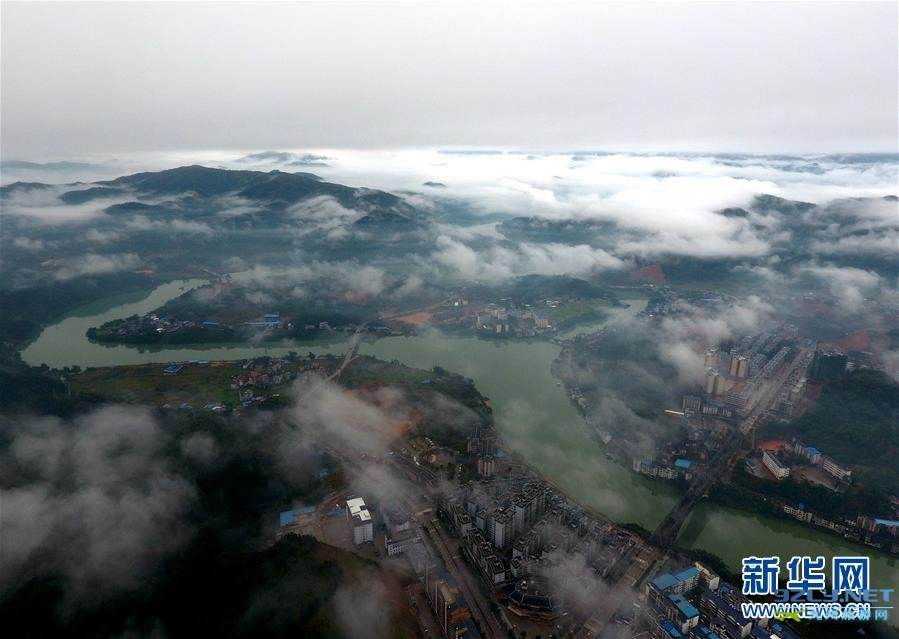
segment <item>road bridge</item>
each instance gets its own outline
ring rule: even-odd
[[[359,347],[361,342],[361,333],[365,330],[366,326],[359,326],[349,341],[349,348],[341,364],[327,379],[329,381],[337,381],[345,369],[358,354]]]

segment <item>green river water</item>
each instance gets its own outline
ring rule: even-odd
[[[435,333],[416,337],[386,337],[361,343],[360,352],[388,360],[396,359],[410,366],[428,369],[436,365],[472,378],[478,389],[492,401],[497,426],[507,446],[521,454],[530,464],[572,497],[619,522],[634,522],[652,530],[676,501],[678,494],[672,486],[639,476],[605,457],[605,450],[592,436],[549,370],[560,348],[545,341],[491,341],[470,337],[448,337]],[[205,280],[185,280],[167,283],[148,293],[120,296],[80,308],[43,331],[39,337],[22,351],[23,360],[32,365],[46,364],[54,368],[68,365],[103,366],[202,359],[242,359],[266,354],[279,355],[289,351],[343,354],[345,343],[317,344],[294,342],[264,345],[203,345],[184,347],[157,347],[106,346],[89,342],[84,334],[88,328],[116,318],[147,313]],[[876,587],[899,589],[899,561],[800,524],[702,503],[693,511],[681,534],[680,543],[713,552],[738,571],[741,558],[753,554],[781,555],[872,555],[872,580]],[[645,307],[645,300],[630,300],[632,314]]]

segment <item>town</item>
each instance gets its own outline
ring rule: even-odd
[[[399,445],[375,463],[424,488],[383,502],[365,494],[337,493],[320,504],[298,506],[280,514],[275,539],[290,534],[305,534],[369,557],[406,576],[408,601],[424,636],[442,636],[453,639],[488,637],[592,637],[604,627],[604,637],[630,637],[718,639],[746,637],[792,639],[799,636],[778,620],[748,620],[742,616],[740,604],[750,600],[706,564],[681,553],[656,548],[637,532],[616,525],[571,501],[501,448],[501,443],[491,429],[472,433],[464,454],[456,454],[450,464],[472,464],[477,473],[467,481],[447,481],[442,469],[428,462],[437,459],[441,447],[430,440],[419,446]],[[614,604],[597,612],[595,602],[602,599],[607,592]],[[633,594],[627,597],[612,596],[616,587]]]
[[[272,541],[289,534],[310,535],[327,544],[358,554],[402,575],[409,604],[424,636],[467,637],[591,637],[604,627],[607,636],[694,637],[705,639],[740,637],[793,637],[790,630],[775,620],[750,621],[741,616],[739,604],[748,600],[703,560],[653,542],[643,531],[617,525],[598,513],[571,500],[508,451],[488,421],[479,423],[460,444],[451,444],[411,429],[381,458],[357,457],[332,448],[326,451],[333,460],[319,469],[319,478],[331,490],[320,503],[294,505],[279,514]],[[296,379],[338,380],[349,388],[370,379],[390,378],[383,364],[363,356],[301,355],[292,352],[282,357],[262,357],[240,361],[192,361],[142,367],[72,371],[69,382],[84,391],[101,382],[109,389],[117,385],[136,394],[141,387],[154,389],[155,403],[163,409],[200,410],[237,415],[242,411],[276,406]],[[375,494],[350,493],[331,477],[339,465],[374,464],[415,488],[383,500]],[[434,373],[402,374],[427,392],[444,387]],[[176,403],[173,395],[159,394],[159,382],[168,383],[196,401]],[[591,602],[608,592],[607,604],[598,610]],[[684,480],[690,480],[690,464],[681,459]],[[153,403],[150,395],[131,395],[132,400]],[[208,401],[218,393],[228,396],[223,402]],[[577,579],[575,589],[565,586],[568,579]],[[489,412],[488,398],[478,402]]]
[[[614,328],[571,339],[556,364],[570,398],[599,440],[635,472],[654,479],[672,481],[688,486],[718,464],[721,471],[718,485],[705,488],[728,502],[752,502],[759,510],[802,522],[894,555],[899,554],[899,497],[890,494],[888,502],[863,501],[848,510],[841,505],[846,495],[860,492],[850,464],[842,463],[798,437],[767,437],[773,433],[789,431],[789,425],[803,416],[821,392],[822,384],[835,382],[854,371],[872,370],[877,356],[861,348],[842,350],[801,337],[795,325],[784,323],[761,332],[744,335],[725,343],[707,347],[701,357],[704,371],[703,384],[682,395],[679,406],[664,409],[659,417],[673,436],[659,439],[654,450],[633,453],[633,444],[610,433],[608,421],[594,419],[591,393],[571,371],[575,352],[591,367],[590,352],[615,339]],[[678,298],[663,289],[651,311],[643,314],[647,320],[676,313]],[[724,298],[706,297],[708,303],[721,303]],[[781,490],[776,484],[792,478]],[[727,462],[722,464],[721,453],[726,450]]]

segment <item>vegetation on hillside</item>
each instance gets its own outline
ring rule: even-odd
[[[766,436],[795,437],[816,448],[840,462],[860,467],[864,470],[855,480],[899,495],[899,466],[895,463],[899,456],[899,384],[881,371],[860,368],[838,380],[825,384],[818,400],[803,416],[793,422],[774,424],[767,429]]]

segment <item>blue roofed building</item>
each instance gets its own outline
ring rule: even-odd
[[[678,458],[675,462],[675,467],[682,470],[689,470],[692,464],[690,460]]]
[[[868,533],[868,537],[867,542],[870,543],[875,540],[880,542],[884,542],[893,546],[893,550],[899,549],[899,541],[893,541],[890,537],[894,538],[899,537],[899,520],[888,519],[884,518],[874,518],[864,515],[859,515],[856,520],[856,525]]]
[[[886,528],[893,529],[899,529],[899,520],[890,520],[879,518],[875,518],[874,521],[876,526],[882,526]]]
[[[652,580],[651,585],[662,591],[672,588],[678,584],[678,580],[672,575],[666,573]]]
[[[698,624],[699,610],[692,604],[681,594],[676,594],[668,595],[668,599],[674,604],[678,611],[680,620],[683,621],[691,621],[696,620],[694,626]]]
[[[700,576],[700,570],[696,567],[691,567],[673,576],[678,582],[676,589],[677,592],[686,593],[692,591],[698,585]]]
[[[647,587],[647,604],[662,617],[673,622],[680,632],[686,634],[692,628],[698,625],[700,614],[698,609],[689,602],[679,590],[685,587],[686,582],[678,579],[675,575],[663,574],[652,581]],[[698,570],[697,576],[687,576],[698,580]]]
[[[719,634],[713,631],[706,626],[701,624],[692,630],[690,635],[691,639],[723,639]]]
[[[819,449],[811,446],[804,446],[802,452],[803,456],[804,456],[813,464],[817,464],[821,461],[822,453]]]
[[[652,637],[666,637],[678,635],[662,634],[661,622],[667,621],[680,633],[689,639],[747,639],[755,623],[743,617],[740,604],[749,600],[730,584],[720,583],[717,575],[698,563],[675,574],[668,573],[659,575],[646,586],[646,610],[650,619],[659,625]],[[760,620],[758,625],[764,628],[769,620]]]
[[[799,635],[797,634],[782,622],[778,621],[772,621],[769,628],[772,635],[776,635],[781,639],[800,639]]]
[[[316,506],[304,506],[285,511],[279,513],[279,526],[283,528],[298,523],[303,519],[315,514]]]
[[[660,575],[650,582],[648,588],[652,588],[664,593],[686,593],[691,591],[699,584],[700,570],[695,567],[690,567],[676,574],[667,573]]]
[[[688,601],[683,595],[675,593],[664,598],[662,605],[654,604],[658,606],[656,609],[661,611],[663,617],[673,624],[681,634],[676,636],[686,635],[690,630],[698,625],[700,620],[700,611]]]
[[[670,620],[663,620],[654,631],[652,635],[653,639],[679,639],[684,637],[684,635]]]
[[[752,621],[746,619],[738,609],[721,596],[710,591],[704,591],[700,600],[700,609],[704,618],[709,626],[724,636],[728,637],[743,638],[749,636],[753,625]]]
[[[726,602],[732,606],[739,609],[741,604],[750,602],[751,600],[738,589],[734,588],[731,584],[725,583],[720,588],[718,591],[718,595]]]

